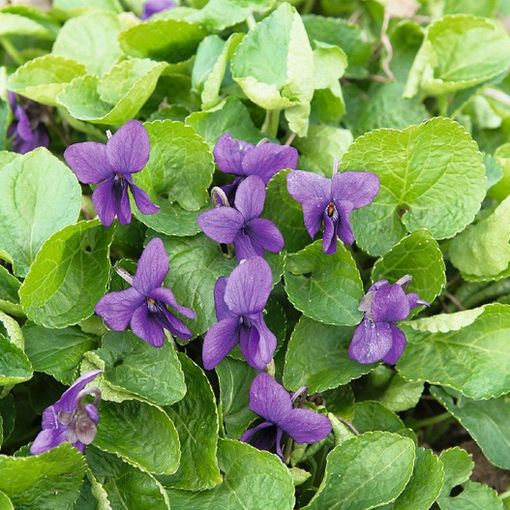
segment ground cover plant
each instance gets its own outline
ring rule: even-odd
[[[8,3],[0,12],[0,510],[238,510],[370,510],[503,510],[510,507],[510,96],[510,2],[506,0],[297,0],[291,3],[272,0],[45,0]]]

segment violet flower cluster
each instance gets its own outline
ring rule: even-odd
[[[146,20],[150,18],[157,13],[172,9],[178,5],[172,0],[146,0],[143,5],[142,20]]]

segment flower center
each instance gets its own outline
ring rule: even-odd
[[[167,310],[166,305],[162,302],[153,298],[147,297],[146,301],[149,312],[153,317],[160,325],[162,327],[168,329],[170,328],[167,317]]]
[[[77,407],[70,412],[62,411],[58,413],[58,421],[67,427],[66,434],[68,441],[73,444],[78,441],[86,445],[90,444],[95,437],[97,428],[96,426],[97,418],[97,406],[100,400],[100,392],[98,388],[92,387],[81,392],[78,396]],[[85,403],[84,400],[91,393],[94,397],[93,403]],[[96,420],[92,419],[96,415]]]
[[[128,184],[125,178],[122,174],[117,173],[114,177],[113,184],[113,194],[115,202],[118,206],[126,189]]]

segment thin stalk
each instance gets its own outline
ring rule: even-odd
[[[12,59],[14,63],[20,66],[24,64],[24,60],[23,59],[18,51],[12,43],[7,37],[2,37],[1,39],[0,37],[0,42],[4,47],[5,50]]]
[[[249,30],[251,30],[255,28],[257,23],[252,13],[247,17],[246,22]]]
[[[449,419],[451,419],[450,413],[446,412],[441,414],[415,422],[412,426],[412,430],[417,430],[426,427],[440,423]]]
[[[266,110],[266,114],[264,122],[261,129],[262,133],[263,133],[270,138],[276,138],[279,126],[279,122],[280,110]]]
[[[442,116],[447,116],[448,114],[448,100],[446,95],[439,95],[437,99],[438,103],[439,115]]]

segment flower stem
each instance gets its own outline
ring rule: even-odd
[[[5,50],[12,59],[14,63],[20,66],[24,64],[24,60],[23,59],[18,51],[12,43],[7,37],[2,37],[1,39],[0,37],[0,42],[4,47]]]
[[[266,114],[264,122],[262,126],[261,131],[270,138],[276,138],[279,126],[279,122],[280,110],[266,110]]]
[[[254,29],[257,23],[252,13],[247,17],[246,21],[249,30],[250,30]]]
[[[415,422],[412,426],[413,430],[419,429],[440,423],[452,418],[449,412],[446,412],[441,414]]]

